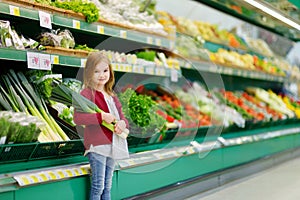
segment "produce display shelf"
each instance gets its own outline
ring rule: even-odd
[[[112,64],[114,71],[135,73],[152,75],[169,77],[174,76],[174,74],[170,68],[159,67],[149,66],[140,66],[131,64],[121,63],[114,63]],[[50,55],[51,61],[52,64],[64,66],[76,67],[80,68],[85,66],[86,58],[84,58],[69,56],[53,54],[49,54]],[[0,48],[0,59],[7,60],[19,61],[23,61],[26,62],[27,60],[27,52],[33,52],[39,54],[48,54],[44,52],[34,51],[19,50],[7,48]],[[181,71],[179,70],[175,70],[176,74],[175,76],[180,77],[181,77]]]
[[[258,4],[264,5],[265,7],[282,16],[281,18],[276,18],[267,12],[264,11],[267,9],[261,9],[257,8],[246,1],[240,0],[236,1],[228,0],[221,1],[211,0],[196,0],[199,2],[211,7],[228,14],[242,20],[263,28],[277,34],[281,35],[294,41],[300,41],[300,36],[299,31],[295,28],[289,25],[285,20],[280,20],[284,17],[291,18],[278,9],[277,9],[264,1],[258,1]],[[233,8],[229,8],[228,5],[232,5],[230,4],[237,5],[241,8],[240,12]],[[300,21],[292,19],[290,23],[295,23],[296,25],[300,25]],[[269,24],[262,20],[263,16]]]
[[[210,50],[212,52],[216,52],[221,48],[231,51],[233,51],[237,52],[241,54],[246,54],[246,53],[257,56],[258,57],[261,59],[268,57],[268,56],[262,54],[249,48],[245,49],[238,48],[232,47],[227,44],[223,44],[209,41],[205,41],[204,46],[204,48]]]
[[[277,76],[258,71],[243,69],[237,67],[227,66],[206,61],[199,61],[189,60],[187,61],[182,61],[181,63],[181,67],[183,67],[187,69],[197,70],[205,72],[209,72],[219,74],[229,75],[248,78],[252,79],[256,79],[268,81],[279,82],[299,82],[299,80],[291,79],[289,77]]]
[[[97,22],[93,23],[88,23],[82,20],[78,19],[70,18],[63,16],[56,15],[50,14],[52,24],[57,26],[75,29],[80,30],[86,33],[87,32],[104,35],[121,38],[138,42],[156,46],[164,47],[170,49],[174,48],[175,42],[165,37],[157,36],[136,31],[105,24]],[[12,5],[5,3],[0,2],[0,13],[10,15],[17,17],[39,21],[39,11],[37,10],[27,8],[20,6]]]
[[[0,162],[1,164],[13,162],[23,162],[41,159],[58,158],[77,155],[82,155],[84,151],[83,141],[79,139],[77,140],[63,141],[57,142],[53,142],[41,143],[37,142],[21,144],[8,144],[0,145]]]

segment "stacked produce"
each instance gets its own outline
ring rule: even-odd
[[[284,70],[270,61],[266,59],[261,59],[254,55],[246,54],[240,54],[234,51],[231,51],[221,48],[216,52],[215,53],[211,52],[209,54],[210,60],[216,63],[219,63],[226,66],[231,66],[238,67],[250,70],[254,70],[263,71],[269,73],[273,75],[283,76],[287,76]]]
[[[281,96],[278,97],[282,98],[283,102],[286,104],[287,108],[293,111],[297,117],[298,118],[300,118],[300,102],[298,101],[296,101],[290,97],[286,96],[283,97]]]
[[[204,41],[200,39],[202,38],[196,37],[196,38],[186,35],[179,34],[176,39],[176,50],[175,50],[179,55],[184,57],[185,58],[196,60],[202,60],[207,61],[209,60],[209,56],[208,52],[210,52],[203,48]]]
[[[30,39],[25,38],[23,35],[19,36],[15,30],[10,26],[10,22],[8,21],[0,20],[0,47],[13,48],[21,50],[28,49],[35,49],[42,50],[45,48],[44,47],[34,40],[29,38]]]
[[[65,29],[66,30],[62,30],[58,29],[59,30],[53,30],[50,32],[42,32],[38,38],[41,44],[45,46],[61,47],[69,49],[70,47],[71,49],[75,47],[75,42],[74,38],[69,30]]]
[[[65,140],[69,140],[68,136],[65,133],[49,113],[44,100],[39,93],[35,90],[33,85],[29,83],[29,82],[25,76],[21,71],[16,73],[12,70],[7,74],[2,76],[5,87],[0,86],[1,93],[0,97],[2,101],[0,101],[2,109],[9,110],[16,112],[24,112],[29,115],[32,115],[37,117],[46,124],[45,127],[41,128],[42,132],[38,137],[38,141],[42,142],[61,141]]]
[[[180,69],[179,62],[178,58],[170,57],[167,58],[165,54],[162,52],[157,52],[153,50],[146,50],[144,51],[140,51],[135,54],[128,53],[128,54],[110,51],[106,51],[107,54],[109,58],[112,63],[121,64],[128,64],[135,65],[143,67],[153,66],[154,67],[161,67],[173,69]]]
[[[270,48],[266,43],[266,42],[260,39],[256,39],[248,37],[245,37],[245,39],[249,47],[258,52],[269,57],[273,57],[274,55],[273,51]]]
[[[92,3],[85,1],[78,0],[74,1],[58,1],[50,2],[49,4],[53,6],[67,10],[71,10],[77,13],[80,13],[84,15],[86,19],[87,22],[90,23],[95,22],[99,20],[99,9]]]
[[[282,114],[283,116],[283,118],[291,118],[295,117],[295,115],[293,111],[289,109],[281,98],[271,90],[266,91],[266,90],[259,88],[248,88],[247,91],[248,93],[252,94],[261,101],[265,103],[272,109]]]
[[[172,40],[176,39],[176,27],[173,22],[172,17],[170,14],[164,11],[156,11],[156,14],[158,22],[163,25],[164,29],[168,34],[169,38]]]
[[[167,36],[167,32],[165,31],[163,26],[157,21],[154,14],[155,8],[155,1],[150,1],[149,0],[150,4],[145,1],[131,0],[130,1],[126,0],[115,0],[105,1],[91,0],[97,7],[100,11],[100,19],[103,19],[126,27],[129,28],[150,32],[151,32],[165,36]]]
[[[141,94],[137,94],[133,89],[127,88],[124,92],[118,94],[120,101],[122,105],[123,112],[125,116],[128,120],[130,129],[130,134],[135,136],[144,137],[149,137],[157,133],[164,134],[166,127],[166,120],[157,113],[160,108],[158,104],[149,96]]]
[[[239,48],[243,48],[243,49],[247,48],[247,44],[238,36],[237,35],[226,30],[225,29],[221,30],[215,25],[210,24],[206,22],[198,21],[189,19],[182,17],[172,17],[169,19],[172,19],[174,24],[179,32],[185,34],[195,37],[201,36],[204,39],[208,41],[225,44],[234,47]]]
[[[38,118],[27,114],[23,112],[18,112],[18,113],[10,111],[0,111],[0,144],[23,143],[36,142],[41,132],[41,128],[45,127],[45,123]]]
[[[174,69],[180,69],[179,60],[176,58],[170,56],[167,58],[165,54],[162,52],[158,52],[151,50],[147,50],[145,51],[141,51],[136,53],[137,58],[139,58],[138,62],[136,63],[143,66],[142,62],[143,63],[145,63],[145,61],[149,63],[150,61],[152,64],[150,66],[153,64],[157,67],[162,67]]]
[[[208,121],[206,120],[204,122],[205,125],[216,125],[221,126],[228,127],[233,124],[235,124],[239,127],[245,127],[245,120],[236,110],[229,107],[223,102],[218,99],[214,91],[210,93],[200,84],[197,82],[193,82],[189,88],[184,90],[178,88],[175,92],[175,95],[183,102],[197,109],[199,113],[203,116],[203,119],[209,119]],[[202,120],[200,117],[200,125],[204,125]],[[217,94],[220,93],[216,91]]]

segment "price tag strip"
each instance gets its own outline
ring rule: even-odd
[[[25,186],[52,181],[62,180],[68,178],[76,177],[85,175],[89,174],[89,172],[90,168],[89,165],[88,165],[77,167],[62,169],[51,170],[45,171],[40,171],[36,173],[32,173],[17,175],[13,176],[13,177],[17,182],[20,186]]]
[[[9,6],[10,14],[16,16],[20,16],[20,11],[19,7],[14,6],[10,5]]]
[[[27,52],[27,67],[30,69],[50,70],[51,70],[51,55],[49,54],[44,54],[32,52]]]

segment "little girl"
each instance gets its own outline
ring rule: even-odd
[[[118,136],[128,127],[128,123],[123,114],[121,108],[121,104],[112,89],[115,81],[111,64],[105,52],[100,51],[91,53],[88,58],[84,70],[83,78],[84,88],[81,92],[81,95],[94,102],[104,112],[92,114],[79,112],[74,112],[74,122],[78,125],[84,125],[84,140],[85,154],[88,157],[92,174],[90,196],[90,200],[107,200],[111,199],[110,191],[112,184],[112,178],[116,159],[129,158],[127,143],[126,139]],[[115,122],[115,127],[114,132],[101,125],[102,121],[109,123]]]

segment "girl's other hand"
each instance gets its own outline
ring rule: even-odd
[[[102,121],[103,120],[106,122],[110,124],[110,123],[114,122],[116,118],[115,117],[115,116],[109,113],[103,112],[101,113],[102,117]]]
[[[115,133],[120,134],[121,134],[126,127],[126,124],[124,120],[119,120],[121,121],[117,121],[115,125]]]

